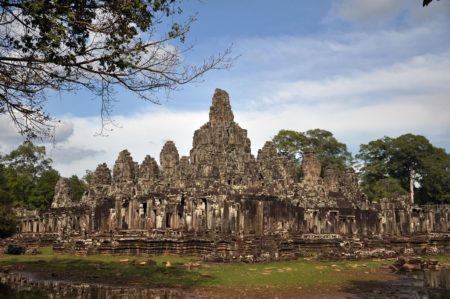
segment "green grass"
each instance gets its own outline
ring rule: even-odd
[[[11,265],[21,265],[26,266],[26,270],[47,274],[52,273],[58,277],[65,277],[69,279],[87,280],[91,280],[114,283],[123,281],[124,282],[150,285],[155,286],[194,286],[201,277],[201,273],[189,272],[184,270],[184,263],[198,260],[198,258],[189,257],[167,256],[152,257],[151,260],[155,261],[157,265],[151,266],[138,264],[150,259],[145,257],[119,256],[98,255],[90,256],[79,256],[54,254],[52,248],[39,248],[42,254],[35,255],[8,255],[0,256],[0,266]],[[174,266],[166,268],[162,263],[169,261]]]
[[[306,288],[311,288],[325,286],[334,286],[338,287],[356,279],[374,278],[372,274],[380,267],[390,263],[387,261],[351,261],[324,262],[316,261],[297,260],[286,262],[276,262],[257,264],[231,264],[216,266],[200,270],[204,275],[214,277],[214,281],[205,280],[204,285],[214,286],[219,281],[219,285],[227,288],[242,287],[257,287],[291,288],[300,286]]]
[[[335,289],[349,284],[353,281],[362,281],[379,278],[381,266],[389,265],[393,261],[385,260],[341,261],[328,262],[303,260],[250,264],[239,263],[227,264],[205,264],[200,267],[189,270],[184,267],[184,263],[198,260],[198,258],[188,257],[166,256],[150,257],[157,262],[157,266],[139,265],[139,263],[150,258],[143,257],[95,255],[96,256],[78,256],[54,254],[51,248],[40,248],[41,255],[0,256],[0,265],[23,265],[31,271],[41,271],[42,273],[55,272],[57,276],[65,276],[71,279],[90,279],[112,283],[120,282],[130,284],[140,284],[169,287],[215,287],[232,289],[237,288],[295,288],[300,287],[309,289],[325,287]],[[170,261],[173,266],[169,267],[162,266],[164,261]],[[135,264],[121,261],[126,259],[135,260]]]
[[[9,262],[29,262],[41,260],[49,261],[50,260],[54,261],[71,260],[87,261],[96,262],[103,262],[107,263],[112,262],[121,262],[119,261],[127,259],[130,261],[135,259],[136,263],[146,261],[150,259],[156,262],[160,265],[164,262],[169,261],[172,263],[184,263],[192,261],[197,261],[201,258],[195,257],[171,256],[156,256],[151,258],[138,256],[119,256],[101,255],[83,256],[79,256],[63,254],[54,254],[52,247],[42,247],[38,249],[41,253],[36,255],[6,255],[0,256],[0,263]]]
[[[436,260],[440,263],[439,264],[447,266],[450,266],[450,255],[431,255],[433,256],[429,256],[425,257],[425,259],[430,258],[428,259]]]

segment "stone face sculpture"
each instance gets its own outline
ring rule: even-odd
[[[101,163],[103,164],[99,164],[94,172],[91,180],[88,185],[87,190],[81,199],[81,203],[93,207],[95,207],[99,201],[103,199],[108,197],[112,189],[112,178],[110,169],[107,167],[106,163]]]
[[[66,178],[60,178],[56,184],[55,189],[54,199],[51,206],[53,208],[62,208],[71,207],[75,205],[72,200],[72,193],[70,184],[70,180]]]
[[[154,189],[158,183],[160,176],[160,170],[156,160],[148,155],[146,155],[143,162],[139,167],[138,172],[138,182],[137,187],[139,195],[148,194],[149,191]]]
[[[162,176],[169,182],[177,180],[179,176],[178,174],[179,156],[178,151],[173,141],[167,141],[164,145],[161,151],[160,156],[160,161],[162,172]]]
[[[92,180],[92,184],[97,186],[104,185],[111,185],[112,180],[111,173],[110,169],[107,167],[106,163],[99,164],[95,171]]]
[[[131,182],[135,182],[137,169],[135,164],[128,150],[124,150],[120,152],[118,157],[114,165],[113,172],[113,182],[116,184]]]
[[[315,185],[319,183],[321,171],[321,165],[319,160],[315,153],[311,151],[306,151],[303,156],[302,167],[303,179],[313,185]]]

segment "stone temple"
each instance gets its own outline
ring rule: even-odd
[[[235,122],[227,92],[216,88],[212,101],[208,122],[194,132],[192,147],[188,156],[180,156],[174,142],[168,140],[161,150],[158,163],[154,157],[146,156],[142,163],[135,162],[127,149],[120,152],[112,170],[105,164],[99,164],[81,202],[72,202],[68,179],[61,179],[56,186],[54,201],[51,208],[45,211],[19,211],[19,232],[15,238],[29,245],[53,245],[55,251],[77,254],[170,254],[201,255],[210,260],[221,261],[241,260],[254,261],[295,258],[300,256],[363,257],[449,251],[450,206],[442,205],[419,206],[411,204],[407,198],[383,200],[372,204],[358,188],[358,181],[353,168],[341,173],[332,168],[322,169],[319,160],[313,152],[304,153],[301,180],[296,177],[294,163],[278,153],[273,144],[268,140],[255,157],[251,152],[251,144],[246,131]]]

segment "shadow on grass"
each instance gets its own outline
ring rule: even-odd
[[[6,264],[20,265],[20,271],[32,273],[37,280],[51,280],[64,282],[87,283],[94,283],[118,286],[128,286],[132,285],[145,287],[168,288],[175,287],[186,288],[190,288],[213,284],[218,280],[212,276],[203,274],[200,270],[187,270],[181,263],[168,267],[157,265],[122,264],[117,262],[102,262],[78,259],[53,259],[49,260],[24,261],[16,262],[11,261]]]
[[[346,287],[342,289],[343,292],[354,295],[352,298],[409,298],[432,299],[450,298],[450,290],[440,289],[432,289],[424,287],[422,281],[405,276],[403,276],[398,279],[391,281],[379,281],[375,280],[361,281],[350,281]]]
[[[29,290],[16,290],[13,288],[5,284],[1,283],[0,284],[0,297],[2,298],[15,299],[37,299],[48,298],[48,294],[44,291],[37,288],[32,288]]]

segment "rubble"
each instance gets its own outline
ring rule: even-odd
[[[410,258],[398,257],[396,261],[390,266],[390,269],[395,272],[402,272],[406,271],[407,272],[425,270],[437,270],[440,268],[439,263],[437,260],[429,259],[423,259],[420,257],[412,257]]]

